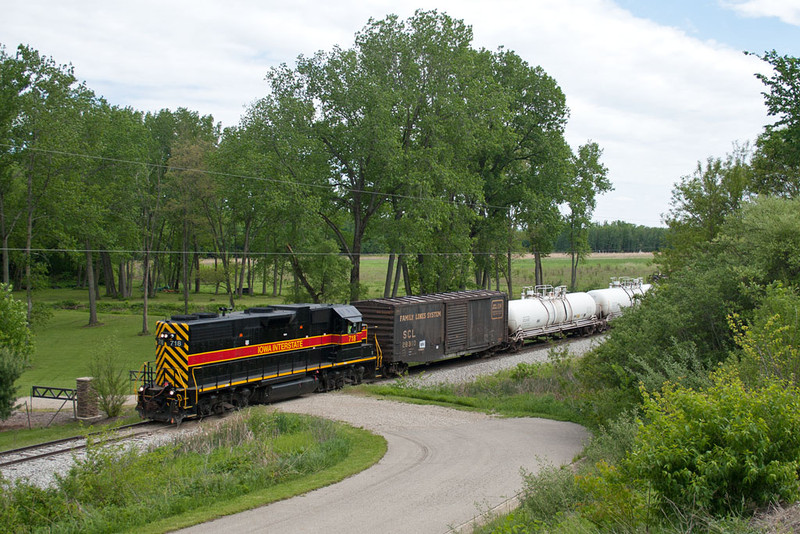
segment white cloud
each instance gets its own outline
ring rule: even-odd
[[[800,26],[800,1],[796,0],[721,0],[719,4],[723,7],[734,10],[742,16],[754,18],[765,17],[776,17],[788,24]]]

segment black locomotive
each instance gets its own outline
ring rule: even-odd
[[[170,320],[158,321],[156,330],[157,360],[146,363],[142,374],[144,380],[138,391],[137,411],[144,418],[177,423],[188,417],[209,415],[253,403],[271,402],[319,390],[329,390],[341,387],[346,383],[359,383],[364,377],[374,376],[378,357],[367,340],[367,330],[357,309],[348,305],[319,305],[299,304],[251,308],[241,312],[203,313],[173,316]]]

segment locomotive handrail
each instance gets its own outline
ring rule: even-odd
[[[195,407],[199,402],[199,394],[200,388],[197,381],[195,373],[196,371],[196,367],[193,367],[191,371],[192,375],[192,378],[194,386],[194,397],[195,395],[194,403]],[[183,408],[188,410],[188,394],[184,398],[184,404]]]
[[[152,383],[154,381],[153,379],[154,371],[147,365],[151,362],[145,362],[140,370],[129,370],[129,378],[131,382],[135,382],[138,384],[139,381],[143,382],[148,382]]]

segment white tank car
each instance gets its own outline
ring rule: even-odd
[[[609,287],[604,289],[591,290],[587,293],[596,303],[596,315],[600,318],[610,318],[620,314],[626,308],[632,306],[636,297],[644,295],[652,286],[649,284],[643,284],[641,278],[621,278],[619,279],[613,279]]]
[[[565,287],[539,286],[533,288],[525,288],[521,299],[509,301],[508,306],[508,324],[510,332],[531,332],[541,330],[559,329],[561,325],[570,324],[577,321],[590,319],[595,315],[596,305],[594,299],[586,293],[567,293]]]

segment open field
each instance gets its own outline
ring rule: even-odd
[[[101,326],[88,328],[88,296],[85,289],[62,289],[38,290],[34,295],[34,300],[52,307],[54,314],[49,322],[35,331],[35,352],[30,366],[17,383],[21,397],[29,395],[31,385],[75,388],[75,379],[87,375],[92,357],[102,346],[110,344],[120,370],[139,370],[144,362],[154,359],[155,349],[153,334],[157,320],[183,311],[182,294],[161,292],[149,302],[149,335],[142,335],[142,299],[117,300],[106,297],[100,299],[98,307]],[[652,263],[652,254],[597,254],[589,257],[579,267],[578,290],[606,287],[611,277],[647,277],[657,269]],[[382,296],[387,260],[386,256],[371,256],[362,258],[362,279],[369,298]],[[556,286],[569,284],[570,260],[567,255],[554,255],[543,260],[545,283]],[[216,311],[219,307],[228,305],[228,297],[223,293],[215,295],[213,286],[205,286],[199,294],[190,293],[190,310]],[[517,297],[525,285],[533,285],[533,257],[519,257],[512,261],[513,298]],[[283,302],[282,298],[255,294],[244,296],[236,301],[237,309]],[[505,280],[501,279],[499,288],[505,290]],[[24,292],[18,292],[17,298],[25,300]]]

